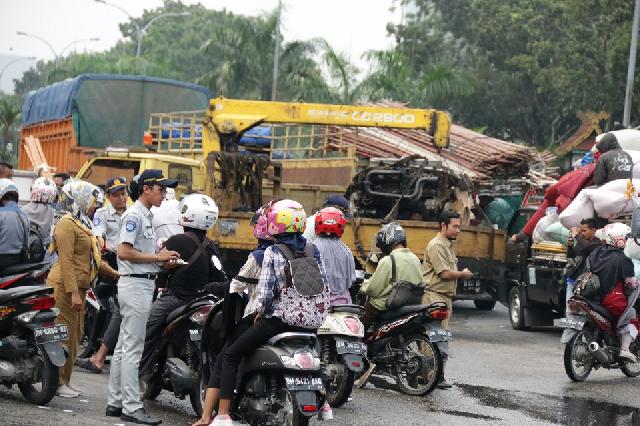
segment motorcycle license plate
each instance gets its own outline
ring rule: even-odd
[[[336,340],[336,350],[338,354],[346,354],[344,353],[357,354],[366,356],[367,351],[367,347],[365,343],[361,342],[355,342],[340,340]]]
[[[191,341],[200,341],[202,336],[202,331],[199,329],[190,329],[189,332]]]
[[[52,342],[64,341],[68,340],[68,332],[67,325],[61,324],[55,326],[38,328],[34,329],[34,334],[36,341],[36,343],[41,344]]]
[[[578,330],[582,330],[587,320],[583,318],[561,318],[556,322],[556,326],[562,328],[566,328]]]
[[[285,378],[287,389],[294,391],[320,391],[325,390],[321,378],[313,377],[301,377],[285,376]]]
[[[433,329],[427,331],[427,335],[431,342],[448,342],[453,340],[453,335],[451,331],[442,329]]]

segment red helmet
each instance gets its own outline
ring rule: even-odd
[[[332,234],[340,238],[343,234],[346,222],[344,215],[339,209],[332,207],[325,207],[316,214],[315,221],[315,231],[316,235],[327,234]]]

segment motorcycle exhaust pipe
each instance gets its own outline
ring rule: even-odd
[[[597,342],[591,342],[588,346],[589,350],[593,356],[601,365],[606,366],[610,364],[609,358],[607,354],[604,349],[605,348],[601,348]]]

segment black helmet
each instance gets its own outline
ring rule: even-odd
[[[384,254],[389,254],[392,248],[397,244],[401,243],[406,246],[406,235],[402,227],[397,223],[393,222],[383,226],[378,233],[376,239],[376,247],[380,248]]]

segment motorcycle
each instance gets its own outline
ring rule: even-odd
[[[51,266],[49,263],[30,263],[26,264],[21,264],[8,267],[2,270],[0,274],[0,289],[6,289],[24,286],[39,286],[44,285]]]
[[[566,373],[573,382],[581,382],[587,379],[593,369],[603,368],[608,369],[619,369],[628,377],[640,377],[640,339],[636,338],[630,347],[630,351],[639,359],[635,363],[624,360],[619,357],[620,345],[615,326],[609,313],[605,308],[580,296],[574,295],[569,299],[568,306],[569,313],[566,318],[559,320],[558,325],[565,329],[561,341],[565,345],[564,358],[564,364]]]
[[[369,361],[375,365],[375,369],[368,374],[375,372],[394,378],[400,391],[410,395],[424,395],[429,393],[436,387],[443,370],[443,357],[440,345],[445,345],[452,340],[452,333],[448,330],[441,329],[440,322],[448,317],[447,304],[439,302],[429,305],[409,305],[386,311],[380,315],[373,327],[373,331],[367,333],[364,340],[368,347]],[[363,386],[369,376],[359,379],[359,385]]]
[[[316,416],[325,401],[323,380],[320,365],[320,359],[316,350],[318,344],[316,335],[312,333],[296,332],[287,332],[275,336],[243,360],[239,366],[236,390],[231,409],[231,416],[253,425],[274,425],[303,426],[308,425],[311,417]],[[208,382],[210,372],[218,354],[213,348],[223,348],[219,337],[222,303],[209,313],[201,343],[203,366],[203,385]]]
[[[196,415],[201,417],[205,390],[207,382],[202,380],[202,363],[200,357],[200,343],[203,327],[209,313],[218,300],[215,296],[208,294],[176,309],[167,316],[162,339],[159,349],[157,361],[151,373],[141,383],[144,390],[142,399],[153,400],[165,389],[173,393],[178,399],[183,399],[188,395]]]
[[[326,400],[332,408],[337,408],[347,402],[352,391],[356,374],[363,372],[367,351],[367,345],[361,341],[364,336],[364,327],[359,318],[365,310],[359,305],[334,305],[329,308],[328,317],[318,331],[318,351],[321,361],[323,382],[326,390]]]
[[[39,405],[47,404],[54,396],[58,386],[59,368],[65,364],[67,357],[66,348],[61,344],[68,339],[68,326],[54,324],[57,314],[51,288],[39,285],[5,288],[14,280],[24,280],[13,274],[13,278],[7,277],[0,278],[0,300],[0,383],[10,388],[14,384],[18,384],[20,391],[29,402]]]

